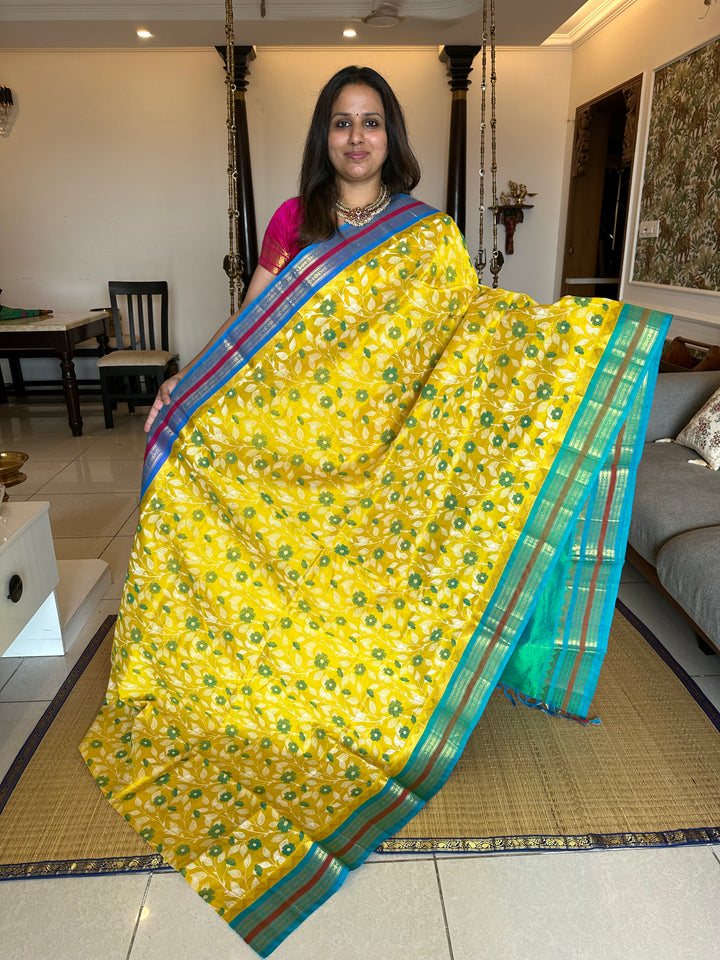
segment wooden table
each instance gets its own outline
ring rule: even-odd
[[[50,350],[59,357],[62,381],[68,413],[68,422],[74,436],[81,436],[83,423],[80,411],[80,399],[73,358],[75,345],[89,339],[96,337],[100,356],[108,352],[108,336],[107,321],[110,315],[108,311],[97,310],[90,312],[57,312],[50,316],[0,323],[0,351],[6,350],[27,351],[24,356],[33,357],[33,350]]]

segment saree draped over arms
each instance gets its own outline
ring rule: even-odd
[[[450,219],[409,196],[400,196],[366,228],[343,227],[333,239],[303,250],[180,382],[149,436],[139,525],[116,629],[111,678],[103,707],[80,749],[107,799],[261,956],[268,955],[381,841],[410,819],[444,783],[497,683],[549,711],[586,719],[602,661],[624,553],[634,474],[667,317],[611,301],[571,298],[544,307],[523,296],[479,286],[459,231]]]

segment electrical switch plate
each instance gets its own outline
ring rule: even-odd
[[[639,232],[638,234],[640,238],[657,238],[659,235],[659,220],[646,220],[639,223]]]

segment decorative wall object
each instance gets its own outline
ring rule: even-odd
[[[697,290],[720,291],[720,105],[720,38],[656,71],[655,76],[639,222],[660,221],[658,238],[639,237],[636,251],[633,280]]]
[[[16,110],[12,92],[9,86],[2,84],[0,86],[0,136],[4,137],[8,136],[13,124]]]
[[[526,204],[524,200],[537,194],[528,192],[526,186],[511,180],[507,182],[509,190],[501,193],[499,199],[499,203],[489,208],[494,211],[497,224],[503,224],[505,231],[505,253],[510,255],[514,253],[514,236],[517,225],[524,222],[524,210],[533,208],[533,204]]]

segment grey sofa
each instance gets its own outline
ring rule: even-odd
[[[720,653],[720,472],[687,462],[700,457],[694,450],[676,443],[654,443],[657,439],[675,437],[720,386],[720,371],[659,374],[637,477],[627,551],[627,559],[674,604],[693,626],[705,651]]]

